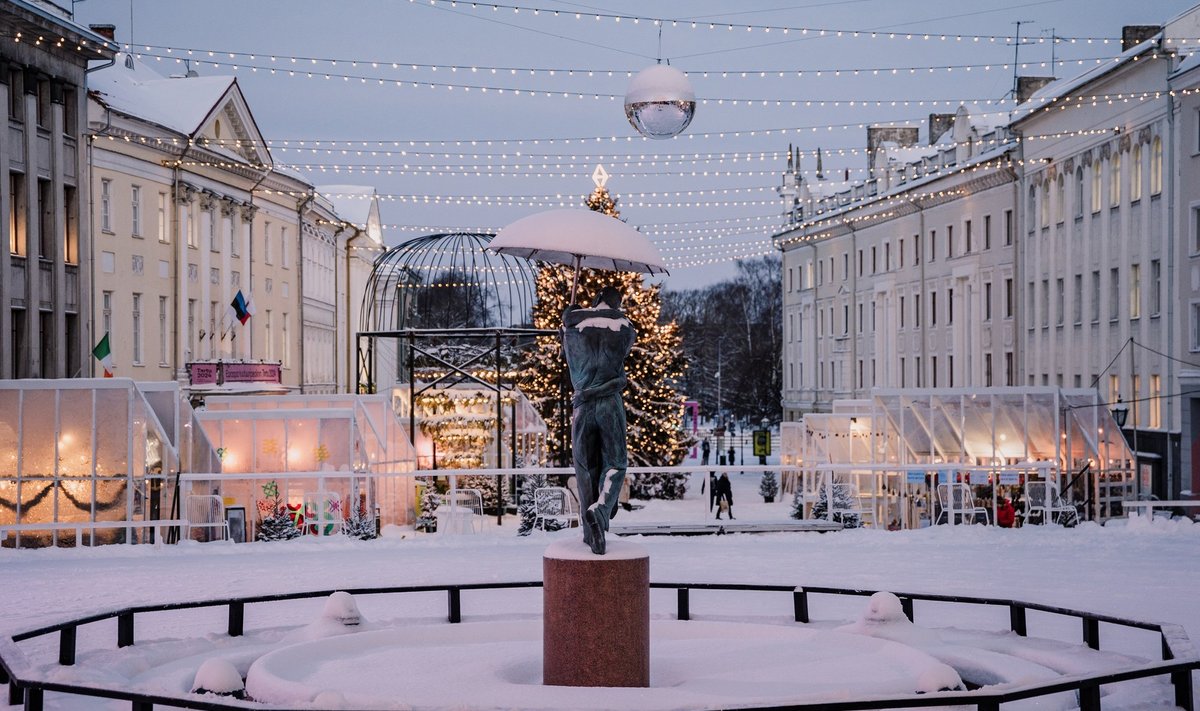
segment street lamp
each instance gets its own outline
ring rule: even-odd
[[[1123,429],[1126,423],[1128,414],[1128,407],[1124,405],[1119,395],[1117,402],[1111,409],[1111,413],[1118,427]]]

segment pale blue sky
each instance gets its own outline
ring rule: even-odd
[[[1137,4],[1115,0],[959,1],[842,0],[634,1],[589,4],[556,0],[506,0],[503,8],[406,0],[88,0],[76,4],[77,21],[116,23],[119,42],[131,42],[165,73],[182,72],[172,61],[150,58],[186,48],[254,54],[255,59],[194,53],[200,74],[231,73],[231,61],[263,134],[270,140],[467,141],[464,145],[403,146],[408,155],[315,155],[272,149],[276,163],[325,164],[329,171],[304,173],[312,182],[373,184],[385,195],[420,196],[420,202],[385,200],[381,208],[387,225],[492,228],[557,204],[522,201],[524,196],[557,196],[576,204],[590,191],[594,163],[604,161],[625,219],[653,234],[667,260],[681,263],[667,283],[676,289],[701,285],[733,274],[732,257],[759,252],[783,206],[773,192],[785,159],[757,160],[760,152],[781,152],[792,142],[807,150],[824,147],[827,174],[866,167],[863,155],[838,156],[837,150],[863,147],[866,131],[822,128],[849,123],[911,120],[923,127],[930,111],[953,111],[953,105],[895,107],[795,106],[791,101],[950,101],[1002,98],[1012,85],[1012,69],[932,71],[928,67],[1011,63],[1012,45],[994,41],[818,36],[779,29],[799,27],[1011,36],[1019,19],[1023,36],[1119,37],[1122,24],[1158,24],[1193,5],[1192,0],[1154,0]],[[662,27],[661,56],[691,75],[697,97],[725,100],[702,104],[684,137],[669,141],[633,140],[620,100],[590,98],[594,94],[623,96],[630,72],[652,65],[659,54],[658,29],[652,22],[591,18],[589,12],[689,20]],[[1056,59],[1109,57],[1119,53],[1119,44],[1081,41],[1057,46]],[[245,67],[269,65],[273,54],[276,66],[373,79],[299,78]],[[455,170],[506,172],[518,175],[416,175],[413,165],[464,166]],[[724,162],[663,164],[655,154],[725,154]],[[500,87],[588,94],[588,99],[499,94]],[[1022,62],[1050,62],[1049,42],[1021,47]],[[333,172],[333,165],[391,166],[394,175]],[[395,80],[458,85],[455,89],[395,87]],[[573,73],[510,74],[507,68],[577,70]],[[605,138],[589,144],[546,143],[545,138]],[[390,244],[424,233],[389,228]],[[850,70],[921,67],[915,74]],[[462,204],[462,196],[491,196],[489,204]],[[784,71],[786,77],[739,74],[751,70]],[[821,130],[765,134],[763,130],[815,127]],[[737,171],[737,175],[693,176],[690,172]],[[488,147],[482,141],[539,139]],[[292,56],[339,61],[289,62]],[[563,167],[528,169],[529,162]],[[1025,73],[1044,74],[1049,68],[1032,67]],[[717,264],[695,264],[712,255]],[[451,72],[449,66],[479,67]]]

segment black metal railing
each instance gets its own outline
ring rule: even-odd
[[[896,593],[907,619],[914,622],[916,601],[1008,608],[1011,632],[1027,636],[1029,610],[1080,620],[1082,641],[1092,649],[1100,649],[1100,624],[1155,632],[1160,637],[1162,660],[1099,674],[1066,675],[1051,681],[992,691],[983,690],[882,696],[852,700],[763,707],[740,707],[757,711],[853,711],[972,705],[979,711],[998,711],[1004,703],[1065,692],[1077,692],[1080,711],[1101,711],[1101,686],[1137,679],[1168,675],[1174,691],[1174,704],[1186,711],[1194,711],[1192,672],[1200,668],[1200,658],[1182,627],[1172,624],[1145,622],[1036,603],[1004,599],[922,593]],[[59,637],[58,664],[69,667],[75,663],[79,627],[116,618],[118,648],[136,644],[136,615],[226,606],[228,636],[243,635],[247,605],[324,597],[340,590],[355,595],[376,595],[435,592],[446,593],[448,623],[462,622],[462,592],[542,587],[542,581],[516,581],[512,582],[378,587],[311,591],[128,607],[94,614],[0,638],[0,683],[9,683],[9,705],[23,704],[25,711],[42,711],[46,692],[130,701],[132,711],[152,711],[154,704],[205,711],[224,711],[264,707],[252,702],[196,696],[173,696],[59,681],[30,665],[17,643],[57,633]],[[784,592],[792,596],[794,618],[797,623],[808,623],[813,596],[871,596],[877,590],[756,584],[651,582],[650,588],[676,590],[676,619],[689,620],[692,591]],[[270,706],[279,711],[294,711],[285,707]]]

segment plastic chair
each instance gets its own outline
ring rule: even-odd
[[[947,522],[956,523],[975,523],[981,515],[985,523],[991,524],[990,511],[986,508],[975,505],[974,496],[968,484],[956,482],[938,484],[937,493],[940,510],[934,524]]]
[[[541,487],[534,490],[534,502],[535,518],[533,526],[542,530],[558,530],[579,524],[579,513],[576,500],[569,490],[563,487]]]
[[[1022,514],[1025,524],[1032,523],[1031,519],[1037,516],[1040,523],[1051,522],[1068,527],[1076,525],[1079,521],[1078,511],[1073,505],[1061,499],[1057,483],[1050,481],[1027,481],[1025,487],[1025,495],[1023,503],[1024,510]]]
[[[224,504],[222,498],[217,495],[187,495],[186,500],[186,513],[185,518],[187,522],[183,538],[192,540],[194,529],[199,535],[195,540],[202,542],[208,542],[216,540],[229,540],[229,534],[228,523],[225,518]]]
[[[457,489],[440,495],[440,504],[435,512],[438,522],[438,531],[449,533],[481,533],[483,529],[483,515],[482,492],[477,489]]]

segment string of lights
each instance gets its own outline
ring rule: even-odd
[[[539,77],[598,77],[631,78],[637,71],[626,69],[438,64],[389,60],[355,59],[276,54],[148,44],[124,44],[124,51],[140,59],[172,60],[177,63],[193,62],[250,67],[246,62],[270,62],[253,65],[261,69],[279,65],[328,66],[331,70],[340,66],[378,70],[440,72]],[[847,76],[896,76],[961,71],[1011,71],[1015,65],[1010,62],[1000,61],[989,63],[929,65],[834,67],[799,69],[717,69],[681,70],[686,76],[705,79],[834,78],[843,78]],[[1060,68],[1120,61],[1120,56],[1106,55],[1078,58],[1065,58],[1048,61],[1028,61],[1015,64],[1019,70]]]
[[[537,17],[562,18],[573,18],[577,20],[612,21],[615,25],[625,22],[635,25],[646,23],[659,27],[668,26],[675,28],[771,33],[776,32],[785,35],[796,34],[807,36],[842,38],[1000,43],[1017,42],[1029,44],[1121,44],[1121,37],[1086,36],[1018,37],[1011,35],[968,34],[892,31],[726,22],[608,13],[581,9],[571,10],[462,0],[409,0],[412,4],[476,10],[507,11],[517,15],[524,13]],[[1193,38],[1181,38],[1175,41],[1182,45],[1200,42]]]

